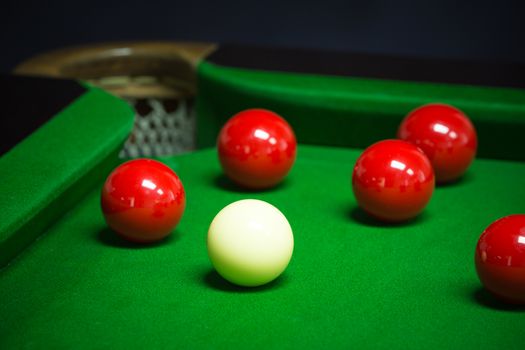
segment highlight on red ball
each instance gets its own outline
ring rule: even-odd
[[[262,109],[250,109],[239,112],[229,119],[222,128],[218,136],[217,145],[219,160],[225,175],[239,186],[251,189],[263,189],[270,188],[282,182],[292,168],[296,158],[297,146],[295,134],[292,128],[285,119],[270,110]]]
[[[158,161],[150,159],[136,159],[121,164],[110,173],[103,186],[101,194],[101,207],[107,225],[120,236],[130,241],[138,243],[146,243],[159,241],[169,235],[175,228],[181,219],[185,209],[186,200],[185,193],[182,183],[177,174],[169,167]]]
[[[453,106],[439,103],[431,103],[417,108],[409,113],[400,124],[397,137],[414,144],[423,150],[431,162],[434,170],[437,183],[443,183],[449,182],[459,179],[468,169],[475,157],[477,149],[477,135],[474,126],[465,113]]]
[[[371,216],[384,222],[401,222],[414,218],[421,213],[429,202],[433,193],[435,185],[435,179],[433,170],[429,160],[421,150],[413,144],[399,140],[382,140],[366,148],[358,159],[354,167],[352,178],[352,188],[358,205]]]
[[[525,305],[525,214],[514,214],[499,219],[490,224],[481,235],[478,241],[475,252],[475,265],[477,274],[484,287],[494,296],[504,302],[515,304],[521,304]]]

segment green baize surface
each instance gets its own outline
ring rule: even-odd
[[[0,348],[77,348],[374,348],[405,349],[409,348],[524,349],[525,312],[497,303],[483,292],[474,270],[474,250],[478,237],[487,225],[501,216],[525,211],[525,163],[476,160],[463,180],[456,184],[437,188],[429,205],[417,220],[403,225],[383,225],[369,219],[358,210],[350,186],[351,171],[360,150],[300,146],[297,161],[287,180],[280,187],[264,192],[247,192],[239,190],[222,177],[215,150],[209,149],[181,156],[161,159],[180,175],[186,189],[187,205],[183,220],[169,239],[157,245],[141,247],[128,244],[120,240],[106,227],[99,206],[100,185],[0,273]],[[280,278],[266,287],[247,289],[235,287],[225,282],[213,271],[206,252],[207,229],[215,214],[228,203],[245,198],[257,198],[272,203],[286,215],[294,231],[295,248],[291,264]]]

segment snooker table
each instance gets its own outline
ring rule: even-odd
[[[524,349],[525,311],[522,307],[500,303],[484,291],[475,273],[474,251],[477,240],[485,227],[496,219],[509,214],[525,212],[525,167],[522,140],[504,140],[515,144],[517,149],[493,151],[490,146],[502,140],[480,139],[480,153],[487,152],[486,157],[479,156],[461,180],[452,184],[437,187],[426,210],[414,220],[401,224],[385,224],[369,218],[357,207],[350,184],[353,166],[363,147],[350,147],[341,142],[338,134],[323,133],[323,125],[294,115],[292,125],[298,132],[298,157],[290,174],[281,185],[267,191],[245,191],[231,184],[222,174],[213,143],[217,129],[235,99],[230,94],[226,105],[209,98],[219,79],[209,84],[211,66],[204,62],[199,75],[202,97],[197,96],[200,149],[189,153],[157,158],[177,172],[185,186],[187,205],[182,221],[169,238],[154,245],[135,245],[121,240],[106,227],[100,209],[100,189],[109,166],[93,166],[83,191],[77,191],[74,204],[62,207],[62,213],[0,270],[0,348],[417,348]],[[213,269],[206,254],[206,236],[208,227],[215,214],[227,204],[246,197],[265,200],[279,208],[288,219],[294,232],[295,245],[292,260],[284,274],[268,285],[255,288],[240,288],[225,282]],[[478,125],[490,122],[511,133],[523,127],[523,92],[520,87],[480,89],[484,99],[494,97],[494,105],[485,107],[509,111],[500,119],[481,113]],[[119,132],[122,143],[132,126],[123,109]],[[259,91],[259,106],[284,105],[284,101],[274,98],[267,104],[269,94]],[[471,86],[444,85],[442,92],[449,88],[471,96]],[[377,127],[362,127],[360,142],[367,142]],[[500,102],[506,96],[516,105],[512,110]],[[114,140],[106,149],[108,157],[119,144]],[[341,109],[320,119],[340,118]],[[298,109],[312,107],[305,101],[297,101]],[[340,129],[351,128],[351,122],[338,124]],[[221,75],[223,79],[240,77],[232,73]],[[33,134],[13,149],[27,145]],[[386,127],[379,132],[386,134],[396,132]],[[251,94],[249,102],[256,103],[257,94]],[[216,93],[231,94],[233,88]],[[361,124],[364,114],[355,115]],[[484,111],[483,105],[476,105],[476,110]],[[71,163],[84,163],[80,157]],[[302,135],[313,142],[302,142]],[[309,96],[311,101],[324,100]],[[80,129],[80,135],[91,131]],[[95,132],[108,132],[102,127]]]

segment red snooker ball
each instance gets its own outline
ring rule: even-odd
[[[525,215],[520,214],[506,216],[497,220],[487,227],[480,237],[475,252],[475,262],[476,270],[480,280],[487,290],[495,296],[503,301],[517,304],[525,304]]]
[[[290,125],[281,117],[272,111],[261,109],[249,109],[235,115],[225,123],[218,136],[217,145],[220,163],[226,176],[240,186],[253,189],[262,189],[274,186],[282,181],[290,171],[295,161],[297,145],[295,135]]]
[[[135,242],[144,243],[157,241],[169,235],[181,219],[185,208],[185,194],[183,186],[179,178],[174,171],[162,163],[154,160],[146,159],[137,159],[124,163],[111,172],[103,186],[101,196],[101,205],[103,214],[108,226],[125,239]]]
[[[468,117],[460,110],[452,106],[444,104],[427,104],[416,109],[409,113],[401,123],[398,132],[398,138],[413,143],[422,149],[430,160],[434,170],[437,182],[442,183],[455,180],[462,176],[471,164],[475,156],[477,148],[477,137],[475,129]]]
[[[361,208],[375,218],[385,221],[395,222],[407,220],[415,217],[425,208],[433,193],[435,182],[433,170],[429,160],[419,148],[407,142],[399,140],[385,140],[376,143],[367,148],[360,156],[355,165],[352,178],[353,192],[358,203]]]

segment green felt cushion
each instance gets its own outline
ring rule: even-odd
[[[204,61],[198,66],[198,81],[197,112],[199,120],[198,137],[199,147],[213,146],[219,131],[226,120],[234,114],[246,108],[268,108],[280,114],[290,122],[296,132],[299,142],[309,144],[364,148],[378,140],[395,137],[400,122],[407,113],[420,105],[432,102],[449,103],[463,110],[473,121],[478,132],[480,157],[515,160],[525,160],[522,138],[525,133],[525,90],[506,88],[494,88],[475,86],[406,82],[279,72],[243,69],[220,66]]]
[[[119,150],[133,127],[133,111],[125,102],[97,88],[88,87],[87,91],[40,128],[0,158],[0,169],[2,169],[2,180],[0,187],[0,266],[4,265],[21,250],[33,241],[46,227],[72,207],[101,177],[109,169],[117,163]]]
[[[169,240],[157,245],[142,247],[126,244],[106,228],[99,205],[101,183],[42,237],[0,273],[0,348],[101,348],[124,349],[162,348],[220,349],[245,348],[355,348],[410,349],[433,348],[462,349],[523,349],[524,312],[495,302],[483,292],[474,269],[474,248],[480,234],[489,223],[502,216],[524,211],[525,186],[521,186],[525,173],[525,163],[476,159],[464,180],[453,185],[437,188],[423,215],[411,224],[390,226],[371,221],[358,211],[350,186],[350,174],[360,151],[306,146],[300,145],[296,165],[283,185],[267,192],[242,192],[223,179],[214,149],[161,159],[180,175],[186,190],[188,206],[180,224]],[[291,263],[282,277],[267,287],[246,290],[230,286],[214,273],[206,252],[206,233],[211,220],[226,204],[244,198],[258,198],[274,204],[286,215],[294,231],[295,249]]]

